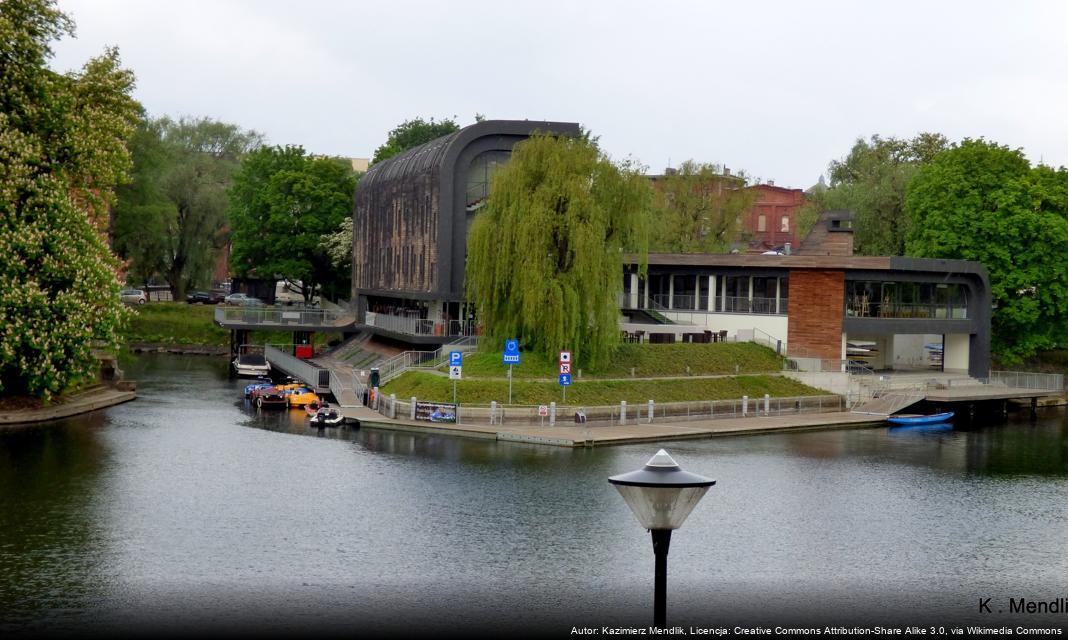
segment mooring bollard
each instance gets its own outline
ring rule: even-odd
[[[550,420],[549,421],[550,426],[554,426],[556,418],[556,402],[550,402],[549,411],[549,416]]]
[[[622,425],[626,423],[626,417],[627,401],[623,400],[620,405],[620,419],[619,424]]]
[[[743,395],[742,400],[742,415],[743,417],[747,416],[748,410],[748,401],[749,399],[747,395]]]
[[[390,418],[395,420],[396,416],[396,395],[391,393],[390,398]]]
[[[497,401],[491,401],[490,412],[490,425],[495,424],[496,415],[497,409]]]
[[[647,413],[648,417],[648,422],[652,422],[654,415],[654,402],[651,398],[648,402],[648,409]]]
[[[417,399],[414,395],[412,398],[411,396],[410,415],[410,419],[414,421],[416,418],[416,409]]]
[[[764,394],[764,412],[765,416],[770,415],[770,394]]]

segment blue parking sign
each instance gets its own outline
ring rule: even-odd
[[[456,351],[452,351],[449,355],[449,363],[450,367],[457,366],[462,366],[462,352]]]
[[[562,386],[571,386],[571,374],[559,374],[559,384]]]

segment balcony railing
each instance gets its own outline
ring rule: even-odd
[[[713,300],[713,307],[712,312],[721,313],[767,315],[786,315],[788,307],[788,298],[760,297],[746,297],[716,296]],[[700,299],[692,295],[678,295],[656,294],[649,297],[648,307],[657,311],[709,313],[707,306],[707,297]],[[643,300],[638,299],[638,308],[643,308]],[[630,302],[624,294],[623,303]]]
[[[365,325],[396,333],[415,336],[461,337],[475,334],[474,329],[471,323],[454,320],[446,322],[436,320],[416,318],[373,312],[366,312],[364,321]]]
[[[234,324],[276,326],[287,328],[305,326],[319,326],[342,327],[352,324],[355,314],[341,309],[325,309],[306,307],[288,307],[282,308],[227,306],[216,306],[214,320],[221,325]]]
[[[854,300],[848,300],[846,310],[847,317],[876,318],[913,319],[968,319],[967,306],[956,304],[918,304],[858,302]]]

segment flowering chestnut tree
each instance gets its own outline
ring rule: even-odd
[[[130,96],[134,75],[121,67],[114,48],[87,63],[80,72],[61,74],[49,70],[46,63],[52,54],[49,42],[73,32],[73,23],[48,0],[4,0],[0,5],[0,394],[50,397],[92,374],[97,364],[92,348],[116,348],[125,313],[118,295],[117,264],[93,222],[106,219],[114,188],[130,168],[126,141],[139,117],[140,107]]]

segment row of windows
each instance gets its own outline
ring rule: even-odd
[[[854,317],[960,319],[966,319],[968,303],[966,287],[960,284],[944,283],[884,282],[878,281],[847,281],[846,304],[846,315]]]
[[[780,221],[780,232],[787,233],[790,231],[790,215],[782,215]],[[757,220],[757,232],[763,232],[767,231],[767,223],[765,214],[759,214]]]

